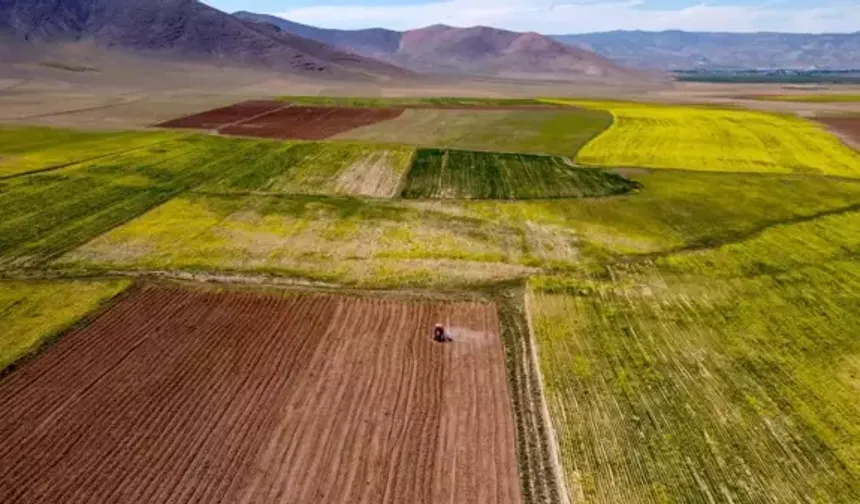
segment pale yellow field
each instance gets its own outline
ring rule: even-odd
[[[584,165],[657,168],[706,171],[817,174],[851,177],[860,177],[860,155],[815,123],[796,117],[743,110],[609,102],[563,101],[573,105],[609,110],[615,118],[614,125],[580,150],[577,160]]]

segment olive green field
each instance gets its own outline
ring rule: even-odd
[[[608,101],[533,99],[282,97],[305,106],[408,107],[401,117],[314,142],[240,139],[184,132],[86,132],[30,127],[0,127],[0,370],[30,355],[137,282],[168,279],[358,291],[367,290],[435,296],[467,293],[499,299],[503,336],[522,346],[508,347],[509,370],[532,369],[533,376],[509,376],[515,396],[523,379],[530,385],[514,408],[531,408],[529,423],[516,426],[525,504],[860,503],[860,221],[860,155],[811,119],[742,109]],[[539,465],[551,482],[552,451],[558,454],[559,491],[531,492],[527,474]],[[546,399],[549,424],[537,419],[540,397]]]

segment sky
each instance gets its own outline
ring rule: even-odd
[[[485,25],[517,31],[534,31],[546,34],[562,34],[617,30],[667,30],[751,32],[757,31],[806,32],[814,33],[835,32],[843,33],[860,31],[860,0],[536,0],[202,0],[207,4],[229,12],[244,10],[275,15],[297,22],[328,28],[351,29],[377,27],[404,30],[440,23],[456,26]]]

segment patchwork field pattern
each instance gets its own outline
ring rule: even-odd
[[[29,127],[0,127],[0,179],[18,175],[29,172],[56,168],[66,165],[125,152],[129,152],[182,137],[178,134],[158,132],[142,133],[137,132],[105,133],[81,132]]]
[[[536,99],[448,97],[348,97],[308,96],[284,96],[278,100],[296,105],[326,107],[362,107],[395,108],[429,108],[486,109],[540,109],[555,108],[559,106]]]
[[[860,102],[860,94],[788,94],[786,95],[755,95],[747,98],[764,101],[800,102],[813,103],[845,103]]]
[[[0,266],[24,266],[48,260],[110,229],[131,219],[218,174],[223,175],[237,167],[247,168],[270,147],[268,143],[244,141],[225,141],[215,138],[190,136],[125,153],[70,165],[63,169],[0,181],[0,212],[3,216],[0,226]]]
[[[855,337],[860,299],[860,212],[848,211],[798,223],[774,226],[749,239],[709,250],[671,255],[652,264],[611,267],[608,277],[544,278],[533,281],[530,300],[545,380],[565,465],[567,483],[573,494],[590,502],[685,502],[708,498],[718,502],[857,502],[860,497],[860,407],[855,399],[860,382],[860,344]]]
[[[800,118],[752,111],[610,102],[570,102],[571,104],[609,110],[615,117],[615,122],[607,131],[585,146],[578,154],[577,161],[585,165],[620,167],[640,167],[731,172],[790,173],[860,177],[860,154],[847,147],[817,124]]]
[[[849,207],[860,202],[860,184],[824,178],[768,177],[757,175],[656,171],[634,177],[644,186],[636,195],[611,198],[512,201],[494,200],[364,200],[344,198],[264,196],[249,194],[190,193],[177,198],[63,256],[52,265],[96,272],[103,269],[221,271],[291,275],[316,280],[377,287],[405,285],[438,286],[469,285],[522,278],[540,271],[577,271],[625,256],[661,253],[677,249],[703,247],[745,237],[780,222],[790,222]]]
[[[565,109],[533,110],[489,109],[461,110],[439,109],[406,110],[399,118],[352,130],[333,137],[337,139],[406,144],[427,147],[569,156],[574,156],[582,146],[609,127],[612,122],[612,115],[602,110],[576,109],[572,108]]]
[[[126,281],[72,281],[38,282],[0,281],[0,364],[0,374],[11,364],[31,353],[35,352],[44,342],[79,320],[98,307],[100,303],[115,296],[129,285]]]
[[[616,174],[597,169],[573,167],[567,158],[516,154],[502,154],[451,150],[423,149],[418,152],[403,193],[406,198],[508,199],[556,198],[561,197],[591,197],[624,194],[638,187],[636,183]]]
[[[7,503],[103,502],[131,499],[138,503],[199,502],[462,503],[518,504],[522,502],[505,365],[495,306],[484,302],[407,302],[327,296],[290,296],[197,292],[175,289],[141,288],[82,329],[71,332],[35,361],[30,361],[0,383],[0,403],[6,405],[0,417],[0,500]],[[439,320],[454,329],[457,345],[433,343],[427,329]]]
[[[252,164],[236,169],[230,174],[203,185],[200,190],[220,193],[247,192],[274,194],[332,194],[383,197],[395,197],[402,184],[402,180],[411,165],[414,150],[408,147],[330,143],[299,143],[276,146]]]

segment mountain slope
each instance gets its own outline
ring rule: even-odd
[[[317,75],[335,78],[366,77],[370,75],[405,75],[405,71],[394,66],[338,50],[321,43],[285,33],[271,26],[243,21],[194,0],[0,0],[0,28],[5,34],[22,40],[56,42],[91,40],[101,47],[121,49],[138,53],[147,53],[263,67],[292,73]]]
[[[795,34],[773,33],[722,33],[670,31],[658,32],[624,31],[554,36],[555,40],[589,49],[631,67],[671,69],[714,68],[806,68],[853,69],[860,68],[860,32],[853,34]]]
[[[416,30],[402,32],[380,29],[358,30],[334,30],[311,27],[272,16],[237,11],[234,16],[242,19],[273,24],[285,31],[334,45],[359,54],[380,59],[418,71],[488,74],[502,76],[555,78],[588,77],[616,77],[629,76],[630,72],[609,60],[584,49],[568,46],[535,33],[520,33],[486,27],[457,28],[443,25],[436,25]]]

